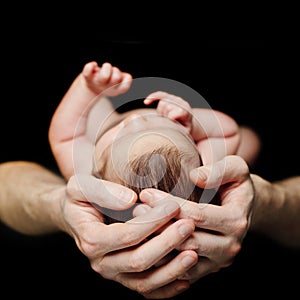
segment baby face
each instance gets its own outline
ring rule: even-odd
[[[133,158],[160,146],[175,146],[182,152],[194,152],[196,158],[199,156],[194,142],[184,127],[179,123],[173,121],[165,117],[162,117],[154,113],[148,113],[146,114],[133,114],[129,116],[120,123],[107,131],[101,136],[97,142],[95,150],[95,164],[98,170],[109,160],[110,162],[110,169],[121,172],[122,168],[128,165],[128,162]],[[199,158],[189,162],[191,168],[195,168],[199,166]]]

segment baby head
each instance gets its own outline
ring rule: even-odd
[[[194,168],[201,166],[201,159],[194,143],[182,125],[166,118],[151,114],[131,116],[120,124],[105,133],[98,141],[95,148],[94,173],[99,178],[115,182],[121,184],[130,188],[138,194],[145,188],[156,188],[185,199],[198,202],[201,195],[201,189],[195,186],[189,178],[189,172]],[[124,219],[124,213],[122,218],[120,212],[116,213],[105,211],[108,216],[113,215],[113,218],[106,218],[110,222],[114,219]],[[132,210],[128,210],[128,218]]]

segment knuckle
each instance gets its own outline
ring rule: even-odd
[[[248,177],[249,173],[249,168],[245,160],[240,157],[241,156],[235,155],[233,155],[229,157],[226,157],[226,160],[228,164],[235,168],[238,166],[238,169],[241,175],[241,177]]]
[[[128,248],[128,246],[132,246],[140,242],[141,240],[139,236],[134,232],[130,230],[125,230],[127,231],[124,231],[121,238],[122,240],[122,244],[126,245]]]
[[[185,241],[177,247],[177,249],[182,251],[183,250],[193,250],[197,252],[198,254],[201,253],[202,253],[202,243],[199,243],[194,235],[192,235]]]
[[[229,256],[233,258],[240,252],[241,248],[241,243],[240,243],[236,241],[236,242],[231,243],[231,244],[228,250]]]
[[[91,257],[96,253],[98,252],[99,248],[98,244],[95,239],[91,238],[91,236],[85,231],[83,231],[80,239],[77,243],[79,248],[87,257]]]
[[[153,288],[152,290],[145,280],[139,280],[136,285],[136,286],[135,290],[139,293],[143,295],[146,295],[152,292]]]
[[[92,270],[99,274],[104,278],[110,280],[116,280],[118,273],[111,268],[110,265],[104,264],[101,259],[101,261],[97,260],[94,260],[90,262],[90,263]]]
[[[248,219],[244,217],[243,218],[239,218],[235,223],[235,227],[234,234],[238,237],[243,237],[247,231],[249,224]]]
[[[131,270],[135,272],[140,272],[145,271],[148,267],[148,265],[143,254],[142,256],[140,252],[134,252],[131,256],[129,260],[129,265]]]
[[[95,253],[96,249],[96,245],[91,244],[85,241],[82,241],[80,244],[80,248],[83,253],[88,257],[90,257]]]
[[[100,263],[98,263],[95,261],[91,261],[90,263],[92,270],[96,272],[105,278],[107,279],[111,278],[107,275],[109,274],[106,272],[107,267]]]
[[[198,226],[201,225],[205,225],[206,221],[205,215],[200,207],[198,208],[200,209],[194,209],[191,211],[190,212],[189,216],[191,217]]]
[[[224,249],[225,249],[222,254],[223,257],[226,258],[223,264],[223,266],[227,266],[231,265],[234,259],[238,254],[241,250],[241,242],[240,242],[237,240],[232,238],[230,239],[229,239],[227,244]]]
[[[211,249],[211,247],[205,243],[200,243],[198,246],[198,247],[197,251],[198,255],[208,255],[206,254],[210,253]]]

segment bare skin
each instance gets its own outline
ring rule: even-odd
[[[173,297],[184,291],[194,282],[206,274],[213,272],[232,263],[235,255],[239,251],[243,239],[249,230],[261,233],[288,247],[300,249],[300,224],[300,177],[296,176],[272,183],[256,175],[250,173],[247,165],[240,156],[228,156],[211,166],[203,166],[191,172],[191,179],[199,186],[220,187],[218,192],[222,201],[221,206],[217,207],[207,204],[203,206],[152,189],[144,190],[140,196],[147,205],[138,207],[137,216],[129,223],[114,224],[110,226],[104,225],[98,210],[83,196],[82,191],[98,205],[105,205],[106,201],[97,179],[89,175],[83,175],[84,189],[78,187],[75,176],[71,178],[67,186],[62,178],[35,163],[25,162],[11,162],[0,164],[0,220],[12,228],[25,234],[35,235],[63,231],[71,235],[83,253],[90,259],[92,268],[107,278],[114,280],[140,293],[149,299],[161,299]],[[167,257],[172,247],[183,250],[178,256],[159,266],[162,257]],[[157,232],[166,224],[170,225],[167,231],[163,231],[146,243],[139,243],[153,232]],[[220,233],[219,239],[202,233],[200,228],[210,228]],[[192,218],[179,220],[172,224],[170,219],[188,216]],[[103,235],[95,234],[95,228],[99,228]],[[151,263],[156,267],[149,273]],[[106,239],[113,234],[118,238]],[[198,260],[199,253],[205,257]],[[135,247],[126,249],[130,245]]]
[[[176,203],[166,202],[161,206],[142,216],[137,217],[126,223],[113,224],[109,226],[104,224],[102,216],[95,204],[104,206],[108,191],[99,183],[97,178],[87,175],[80,181],[87,184],[79,187],[77,179],[73,176],[66,185],[65,180],[41,166],[30,162],[17,161],[0,164],[0,220],[13,229],[24,234],[31,235],[47,234],[62,231],[70,235],[75,241],[79,249],[90,261],[92,269],[99,273],[104,277],[121,283],[129,288],[151,296],[152,291],[158,291],[162,285],[168,286],[167,295],[174,295],[190,286],[187,280],[174,280],[197,262],[198,257],[195,251],[189,250],[183,251],[173,260],[166,264],[151,271],[148,270],[193,233],[195,227],[191,220],[180,220],[169,227],[167,231],[146,243],[141,242],[168,222],[178,214],[180,208]],[[111,183],[111,191],[117,191],[115,197],[120,196],[117,189],[112,188],[115,184]],[[93,204],[85,198],[86,194],[92,199]],[[18,189],[15,188],[17,183]]]
[[[128,243],[123,245],[122,251],[118,251],[120,260],[116,260],[115,253],[106,254],[107,259],[112,256],[112,260],[94,259],[92,265],[93,269],[106,278],[114,280],[142,294],[147,298],[167,298],[177,295],[200,278],[229,265],[233,262],[235,256],[240,251],[243,238],[246,234],[253,201],[249,198],[240,207],[235,209],[236,215],[228,215],[230,211],[235,205],[234,201],[223,208],[206,210],[207,214],[203,215],[203,208],[196,204],[187,203],[183,206],[179,199],[178,221],[173,224],[169,220],[155,228],[156,236],[151,242],[156,244],[156,250],[164,240],[161,236],[166,234],[179,222],[191,221],[196,230],[191,233],[189,237],[180,243],[169,245],[172,249],[179,249],[178,256],[169,258],[169,252],[155,261],[148,256],[152,244],[148,241],[139,246],[139,252],[131,253],[135,250],[126,250]],[[94,62],[86,65],[82,73],[77,77],[64,97],[53,117],[49,132],[49,138],[53,151],[63,175],[71,182],[70,186],[75,185],[73,178],[77,178],[78,185],[76,189],[78,193],[92,182],[90,176],[78,179],[79,173],[90,174],[93,165],[86,159],[93,156],[94,142],[90,137],[94,136],[99,127],[99,120],[93,128],[89,127],[88,118],[91,106],[95,99],[100,99],[99,106],[105,114],[109,114],[111,118],[106,128],[125,120],[132,112],[117,114],[107,100],[106,96],[124,93],[130,88],[131,76],[106,63],[101,68]],[[228,154],[239,153],[240,141],[238,126],[231,118],[219,112],[210,115],[210,111],[199,109],[192,110],[184,100],[175,96],[160,91],[150,95],[145,100],[146,106],[154,101],[160,101],[157,110],[145,109],[147,114],[154,113],[164,117],[172,122],[177,121],[191,135],[199,149],[222,149],[217,145],[222,145],[224,150],[224,137],[229,152],[215,152],[215,156],[209,155],[209,151],[201,153],[207,165],[213,161],[221,158]],[[81,155],[84,159],[75,170],[71,155],[74,143],[79,146]],[[223,126],[225,130],[225,136],[212,129],[216,129],[208,122],[216,115],[220,124],[229,124],[229,127]],[[133,271],[128,264],[129,257],[134,257],[138,253],[138,257],[143,257],[143,267],[139,266]],[[191,260],[191,266],[183,268],[175,265],[182,255],[187,255]],[[246,182],[248,171],[239,169],[245,177],[233,177],[233,186]],[[208,227],[222,232],[222,236],[205,234],[202,229],[206,222]],[[154,205],[146,195],[146,191],[139,196],[146,203],[146,215],[151,213],[150,206]],[[215,214],[219,216],[224,213],[223,222],[228,226],[221,227]],[[91,202],[96,189],[95,185],[91,190],[87,197]],[[110,197],[101,200],[107,206],[112,206]],[[142,216],[143,205],[135,216]],[[145,271],[151,266],[157,266],[150,272]],[[161,199],[161,194],[155,194],[155,199]],[[253,158],[257,153],[258,145],[254,150]],[[104,125],[103,133],[98,134],[104,136],[106,132]],[[102,182],[102,186],[107,186],[108,182]],[[101,120],[98,114],[94,119]],[[133,112],[139,115],[141,110]],[[102,224],[102,229],[109,225]],[[212,218],[204,221],[206,216]],[[102,140],[98,145],[104,145]],[[63,132],[60,128],[67,128]],[[245,159],[252,157],[245,155]],[[222,178],[218,178],[220,185]],[[249,183],[245,184],[250,189]],[[74,102],[76,109],[74,114]],[[108,88],[104,89],[106,83]]]
[[[97,155],[101,157],[101,151],[107,147],[107,143],[112,143],[119,131],[130,123],[138,121],[137,116],[145,116],[153,119],[148,130],[154,130],[159,132],[157,122],[161,122],[161,118],[155,119],[155,116],[161,116],[170,121],[168,125],[164,122],[161,126],[168,126],[179,127],[174,129],[178,131],[184,128],[187,134],[191,135],[205,165],[226,155],[236,154],[240,155],[251,165],[254,161],[258,154],[260,146],[259,137],[249,128],[241,127],[229,116],[221,112],[209,109],[197,108],[191,108],[187,101],[169,93],[158,91],[148,95],[144,101],[145,105],[149,105],[154,102],[158,102],[157,109],[146,108],[136,109],[123,113],[118,113],[113,107],[107,97],[113,97],[125,93],[130,89],[132,82],[132,76],[128,73],[122,71],[108,63],[104,63],[100,68],[96,62],[90,62],[85,65],[82,71],[73,82],[54,113],[49,130],[49,141],[55,158],[62,173],[66,179],[76,173],[91,173],[93,168],[92,163],[96,138],[98,143]],[[70,159],[74,154],[75,150],[81,154],[76,156],[76,163]],[[104,136],[108,142],[101,141]],[[249,142],[253,147],[247,147]]]

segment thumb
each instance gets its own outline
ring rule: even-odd
[[[137,200],[137,196],[135,192],[128,188],[118,184],[111,182],[99,179],[91,175],[83,174],[76,174],[71,177],[68,182],[67,187],[67,193],[73,198],[77,200],[85,200],[106,208],[120,210],[126,209],[132,206]]]
[[[228,155],[213,164],[204,166],[194,169],[190,173],[190,177],[193,182],[198,186],[202,188],[218,188],[222,185],[228,183],[237,182],[241,182],[245,180],[249,177],[249,169],[246,162],[239,156],[235,155]]]

